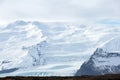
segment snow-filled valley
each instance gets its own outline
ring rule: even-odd
[[[43,23],[35,21],[30,22],[30,21],[17,21],[4,25],[0,26],[0,76],[73,76],[80,67],[84,61],[88,60],[91,55],[95,50],[98,46],[100,46],[104,45],[108,41],[113,39],[114,37],[119,36],[120,32],[120,28],[119,26],[101,25],[83,25],[68,23]],[[113,43],[111,43],[109,46],[113,45]],[[118,50],[120,50],[119,47],[118,45]]]

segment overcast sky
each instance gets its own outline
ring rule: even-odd
[[[48,21],[67,21],[80,22],[85,21],[89,22],[94,21],[94,22],[102,20],[109,20],[118,21],[120,18],[120,0],[0,0],[0,22],[16,20],[31,20]]]

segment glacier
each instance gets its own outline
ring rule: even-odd
[[[90,56],[96,48],[104,42],[109,40],[118,35],[119,35],[120,30],[119,26],[115,26],[99,25],[95,25],[95,27],[90,25],[84,25],[68,23],[61,23],[55,22],[51,23],[49,22],[29,21],[16,21],[5,25],[0,26],[0,76],[73,76],[82,64],[84,61],[88,60]]]

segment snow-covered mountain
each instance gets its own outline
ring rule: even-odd
[[[109,40],[103,44],[102,44],[100,48],[97,48],[93,55],[92,55],[88,61],[83,63],[81,67],[77,72],[76,74],[77,76],[82,75],[96,75],[111,74],[119,74],[120,72],[120,61],[119,63],[120,59],[120,37],[117,37],[113,38]]]
[[[0,71],[0,76],[25,75],[36,75],[34,76],[40,75],[38,76],[47,75],[45,76],[54,75],[73,75],[73,74],[75,71],[76,65],[77,63],[82,63],[82,61],[80,62],[80,60],[84,59],[82,55],[80,59],[78,56],[79,49],[72,50],[70,51],[71,48],[75,48],[80,46],[76,43],[70,43],[72,44],[66,43],[68,42],[63,43],[65,38],[62,37],[69,35],[70,35],[76,31],[73,30],[64,24],[58,23],[50,23],[44,24],[36,21],[34,22],[17,21],[6,25],[0,26]],[[75,63],[71,64],[68,62],[73,62],[74,60],[76,61]],[[69,33],[67,33],[67,30],[69,30]],[[76,51],[76,54],[73,52]]]
[[[83,25],[68,23],[56,23],[58,22],[50,23],[43,23],[36,21],[17,21],[6,25],[0,26],[0,76],[16,76],[14,75],[21,76],[73,76],[79,68],[82,63],[88,59],[92,53],[97,47],[98,45],[102,44],[107,40],[112,39],[113,36],[115,36],[119,35],[120,30],[120,26],[114,26],[116,27],[110,26],[96,25],[95,27],[88,25]]]

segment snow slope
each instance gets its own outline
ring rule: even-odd
[[[47,38],[42,34],[41,30],[34,26],[30,24],[27,25],[27,23],[20,21],[22,22],[16,22],[8,25],[2,28],[1,27],[0,38],[0,57],[1,69],[4,68],[4,69],[8,69],[14,67],[22,67],[20,66],[22,62],[23,63],[25,62],[23,61],[28,58],[30,60],[28,56],[27,55],[29,55],[27,50],[23,50],[24,47],[28,47],[36,44],[41,42],[42,41],[43,41]],[[26,56],[28,57],[26,59],[25,55]],[[23,59],[24,57],[24,60]]]

